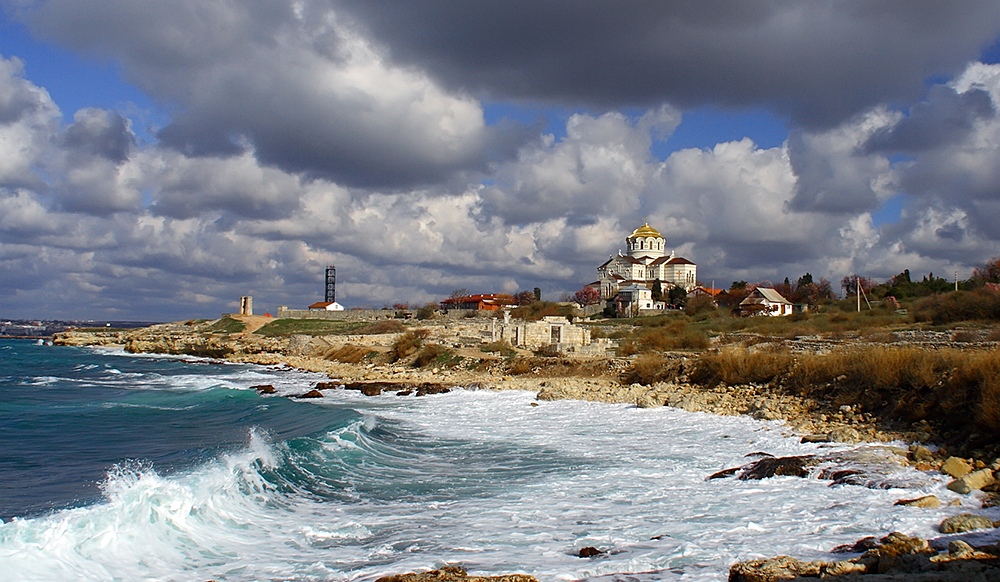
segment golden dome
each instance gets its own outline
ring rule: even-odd
[[[648,237],[663,238],[661,234],[655,229],[649,226],[646,222],[642,227],[636,228],[628,238],[629,239],[643,237]]]

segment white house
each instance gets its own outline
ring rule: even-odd
[[[311,311],[344,311],[345,308],[337,302],[317,302],[307,307]]]
[[[759,315],[772,316],[784,316],[793,314],[793,304],[782,296],[779,292],[772,288],[762,288],[758,287],[746,298],[739,304],[739,312],[741,316],[755,316]]]
[[[651,290],[656,281],[660,281],[662,290],[665,294],[672,287],[680,287],[689,292],[697,286],[697,268],[694,263],[682,257],[677,257],[672,250],[668,255],[665,251],[665,238],[647,223],[636,229],[626,238],[627,254],[620,252],[598,267],[599,280],[591,285],[599,287],[602,299],[608,300],[613,298],[623,289],[635,285],[639,285]]]
[[[633,284],[628,286],[620,288],[615,298],[619,312],[638,315],[640,311],[657,310],[664,310],[666,306],[664,302],[660,301],[654,301],[652,298],[652,290],[640,284]]]

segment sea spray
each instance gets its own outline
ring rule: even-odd
[[[838,485],[816,478],[778,477],[762,481],[704,480],[718,470],[746,463],[751,452],[785,455],[848,452],[856,448],[833,444],[802,444],[780,424],[675,410],[567,401],[536,402],[533,393],[465,391],[422,397],[368,396],[330,389],[322,399],[303,401],[255,395],[249,385],[269,382],[289,394],[321,378],[294,371],[83,352],[78,349],[34,347],[48,364],[7,381],[6,405],[61,429],[49,442],[43,429],[28,424],[3,435],[24,465],[0,465],[8,482],[28,483],[35,471],[46,471],[63,480],[79,479],[76,456],[59,454],[61,448],[101,451],[86,462],[101,466],[92,497],[51,511],[14,512],[0,528],[0,573],[23,580],[196,579],[368,580],[387,573],[422,570],[457,561],[474,573],[529,572],[544,580],[595,579],[618,572],[653,572],[636,580],[723,580],[729,564],[740,559],[781,554],[827,559],[832,546],[895,530],[931,538],[942,517],[970,510],[975,500],[948,492],[941,477],[887,464],[883,469],[885,489]],[[893,506],[894,500],[932,493],[968,505],[930,510]],[[604,551],[598,557],[579,558],[579,550],[589,545]],[[43,385],[26,381],[45,376],[55,380]],[[137,443],[114,439],[119,429]],[[72,366],[95,363],[99,367],[73,370]],[[63,369],[53,353],[66,354]]]

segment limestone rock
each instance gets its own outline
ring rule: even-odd
[[[942,504],[939,498],[934,495],[925,496],[913,499],[905,499],[895,502],[894,505],[901,506],[905,506],[931,509],[940,507]]]
[[[318,390],[314,389],[296,397],[299,398],[307,399],[310,398],[323,398],[323,393]]]
[[[582,558],[587,558],[599,556],[605,553],[595,547],[591,546],[587,546],[580,549],[577,555]]]
[[[973,466],[968,460],[957,457],[950,457],[945,460],[941,467],[941,472],[947,474],[952,477],[958,479],[972,472]]]
[[[779,556],[774,558],[741,562],[733,565],[729,572],[729,582],[780,582],[794,580],[802,576],[819,577],[821,570],[821,563],[815,562],[804,562],[788,556]]]
[[[930,463],[934,461],[934,455],[928,448],[917,444],[914,444],[909,447],[908,456],[914,463]]]
[[[988,468],[983,468],[960,477],[948,484],[948,489],[961,494],[967,494],[972,491],[981,489],[996,482],[992,470]]]
[[[272,394],[276,393],[276,388],[272,385],[256,385],[249,388],[256,390],[258,394]]]
[[[946,518],[939,526],[939,531],[945,534],[958,533],[981,529],[990,529],[994,527],[993,521],[986,517],[966,513]]]

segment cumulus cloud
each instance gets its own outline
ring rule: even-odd
[[[173,105],[176,111],[170,123],[158,133],[162,142],[186,154],[201,156],[237,155],[250,151],[262,163],[314,177],[330,178],[347,185],[390,186],[436,182],[459,170],[483,168],[491,155],[503,155],[511,146],[493,147],[510,141],[510,132],[485,126],[479,102],[464,94],[445,91],[420,72],[388,62],[378,48],[347,26],[339,12],[324,1],[281,2],[273,0],[246,6],[220,0],[171,0],[146,6],[125,0],[50,0],[20,14],[38,31],[65,44],[121,62],[127,78],[159,100]]]
[[[647,220],[666,236],[668,248],[698,263],[703,282],[795,278],[807,271],[836,280],[850,272],[885,278],[906,269],[952,273],[995,255],[1000,211],[1000,65],[964,64],[999,28],[992,3],[808,4],[650,3],[642,14],[607,3],[512,3],[507,5],[406,2],[387,12],[356,1],[266,1],[244,6],[218,0],[138,3],[121,0],[51,0],[5,4],[37,33],[84,52],[115,59],[126,77],[164,106],[171,118],[156,140],[138,140],[126,112],[92,107],[62,114],[44,89],[28,80],[18,59],[0,59],[0,292],[16,310],[44,309],[46,315],[93,315],[167,319],[232,310],[239,295],[252,294],[258,307],[304,306],[322,297],[324,266],[338,265],[340,298],[350,306],[437,301],[455,289],[513,292],[538,286],[550,300],[594,280],[597,265],[620,248],[627,233]],[[683,121],[685,106],[704,104],[764,107],[791,120],[790,138],[778,147],[762,147],[748,138],[653,155]],[[484,101],[565,106],[564,124],[541,133],[524,125],[489,126],[484,117]],[[899,218],[888,222],[875,216],[889,199],[900,203]],[[931,72],[956,76],[924,90]]]
[[[58,126],[59,111],[47,92],[24,78],[24,64],[17,58],[5,59],[0,55],[0,187],[9,187],[37,185],[40,178],[32,171],[33,166],[43,163],[49,140],[54,136]]]

